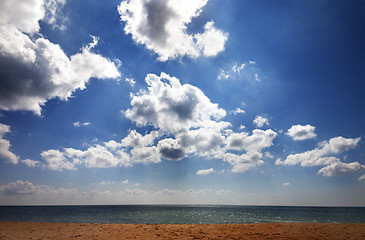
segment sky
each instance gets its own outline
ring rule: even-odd
[[[365,206],[365,93],[365,46],[365,0],[312,0],[304,1],[282,0],[275,1],[263,0],[122,0],[101,1],[93,0],[0,0],[0,205],[133,204],[230,204],[253,205],[340,206]]]

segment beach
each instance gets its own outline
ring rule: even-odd
[[[27,222],[0,222],[0,239],[71,239],[107,239],[111,240],[116,239],[365,239],[365,223],[348,223],[275,223],[241,224],[109,224],[87,223],[49,223]]]

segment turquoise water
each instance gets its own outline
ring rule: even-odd
[[[233,223],[264,223],[287,222],[313,222],[336,223],[365,223],[365,208],[339,207],[306,207],[262,206],[220,206],[214,205],[210,206],[204,205],[109,205],[105,206],[4,206],[0,207],[0,221],[30,221],[34,222],[91,223],[126,223],[149,224],[210,224]]]

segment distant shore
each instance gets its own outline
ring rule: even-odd
[[[109,224],[87,223],[48,223],[26,222],[0,222],[0,240],[11,239],[111,239],[109,240],[118,239],[365,239],[365,223],[268,223],[246,224],[142,224]]]

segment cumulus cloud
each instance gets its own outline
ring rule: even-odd
[[[146,78],[147,89],[141,90],[136,94],[131,94],[131,108],[124,111],[124,115],[140,127],[147,126],[154,126],[153,130],[143,134],[132,129],[128,135],[119,142],[113,140],[92,146],[85,150],[66,148],[61,151],[52,149],[41,153],[45,162],[44,166],[54,170],[67,169],[71,170],[81,167],[104,167],[131,166],[136,163],[158,163],[164,160],[179,161],[189,156],[199,156],[209,158],[221,159],[233,165],[232,171],[241,172],[263,164],[261,151],[265,148],[272,146],[273,139],[278,135],[272,130],[263,130],[257,129],[253,130],[251,135],[246,132],[236,133],[229,129],[230,123],[221,120],[227,113],[213,102],[198,88],[189,84],[181,84],[177,78],[161,73],[162,75],[148,74]],[[232,153],[231,150],[238,151],[241,153]]]
[[[123,167],[127,167],[132,166],[133,163],[157,163],[161,162],[161,154],[159,150],[156,146],[152,146],[156,138],[160,136],[159,131],[152,131],[148,134],[142,135],[134,130],[132,130],[126,137],[119,142],[113,140],[100,144],[96,144],[87,148],[86,150],[81,150],[70,148],[65,148],[61,151],[53,149],[42,152],[41,155],[44,162],[42,166],[56,171],[69,170],[75,170],[80,167],[93,168],[106,168],[122,166]]]
[[[248,171],[246,170],[260,166],[264,164],[264,162],[262,159],[263,156],[261,152],[255,151],[251,152],[247,152],[242,154],[236,154],[227,152],[223,154],[222,154],[221,158],[225,161],[232,165],[232,172],[238,173]]]
[[[321,142],[318,147],[313,150],[302,153],[296,154],[292,154],[287,157],[286,160],[282,161],[278,160],[276,165],[293,165],[300,164],[305,167],[313,166],[328,165],[340,162],[340,159],[330,155],[339,154],[350,149],[355,148],[360,140],[360,138],[350,138],[336,137],[327,141]]]
[[[125,116],[140,125],[145,126],[149,124],[168,132],[175,134],[189,130],[190,128],[211,127],[224,128],[230,124],[226,122],[216,122],[227,114],[227,113],[216,104],[211,103],[210,99],[198,88],[189,84],[181,84],[179,80],[164,73],[159,76],[152,74],[148,74],[145,80],[148,85],[147,91],[140,91],[137,95],[133,95],[131,102],[132,108],[125,111]]]
[[[45,15],[44,2],[43,0],[21,0],[17,1],[7,0],[3,0],[1,4],[0,13],[1,17],[0,24],[5,25],[10,25],[18,29],[23,32],[32,34],[38,32],[40,28],[38,21],[44,18]]]
[[[41,166],[41,165],[40,161],[37,161],[29,159],[25,159],[25,160],[20,161],[26,165],[26,166],[31,167],[37,167]]]
[[[3,138],[4,134],[9,133],[11,132],[10,127],[10,126],[0,123],[0,158],[5,160],[13,164],[17,164],[19,161],[19,157],[12,152],[10,150],[11,145],[9,140],[7,140]]]
[[[317,136],[314,131],[315,131],[315,127],[308,124],[304,126],[302,125],[294,125],[290,128],[286,134],[291,137],[295,141],[301,141],[303,140],[315,138]]]
[[[253,121],[253,122],[256,126],[260,128],[264,126],[265,124],[268,125],[269,125],[269,123],[268,118],[267,118],[260,116],[256,116],[254,120]]]
[[[96,145],[90,147],[84,151],[70,148],[66,148],[61,151],[52,149],[45,151],[41,153],[42,159],[46,162],[43,166],[48,168],[52,170],[61,171],[64,169],[69,170],[76,170],[79,166],[83,166],[89,168],[107,168],[119,166],[130,166],[130,156],[121,149],[113,149],[109,147],[101,145]]]
[[[14,182],[4,185],[0,186],[0,191],[7,195],[27,195],[34,194],[40,188],[37,188],[31,183],[27,181],[23,182],[24,181],[19,181]]]
[[[293,165],[300,164],[304,167],[319,166],[326,166],[318,171],[318,174],[321,174],[325,176],[330,176],[351,173],[364,169],[364,166],[357,162],[347,163],[343,163],[340,159],[335,156],[351,149],[355,148],[360,140],[360,138],[350,138],[336,137],[327,141],[321,142],[318,147],[313,150],[301,153],[289,155],[284,161],[277,159],[275,163],[277,165]]]
[[[203,169],[196,172],[197,175],[207,175],[215,172],[216,171],[212,168],[208,169]]]
[[[85,47],[78,53],[70,57],[65,54],[59,45],[52,43],[46,38],[34,36],[29,37],[29,34],[36,34],[39,30],[39,21],[50,19],[52,14],[47,14],[46,7],[50,7],[56,10],[55,3],[64,3],[64,1],[49,0],[44,2],[42,0],[20,1],[13,1],[7,0],[2,4],[1,13],[2,17],[0,21],[0,76],[2,80],[0,83],[0,108],[4,110],[29,110],[39,115],[41,114],[41,106],[45,104],[47,100],[54,98],[58,98],[62,100],[66,100],[78,89],[85,89],[86,85],[90,78],[98,78],[102,79],[119,77],[120,75],[114,63],[98,54],[92,53],[90,49],[97,44],[97,38],[93,38],[94,42]]]
[[[338,163],[333,163],[325,167],[324,167],[318,171],[318,174],[322,174],[324,176],[333,176],[338,175],[349,174],[365,170],[365,166],[360,164],[359,162],[346,163],[340,162],[336,162]]]
[[[357,179],[360,181],[365,180],[365,174],[361,176]]]
[[[256,151],[260,151],[264,148],[270,147],[273,143],[272,144],[273,139],[278,135],[272,130],[270,129],[266,130],[256,129],[252,131],[252,135],[250,135],[246,132],[237,133],[233,133],[229,136],[227,138],[227,149],[240,151],[244,150],[248,152]]]
[[[121,19],[125,24],[124,30],[126,34],[130,34],[135,42],[144,45],[158,54],[160,62],[181,57],[186,56],[195,58],[202,54],[206,56],[214,56],[225,49],[225,42],[228,40],[228,34],[214,27],[214,21],[206,22],[203,33],[191,34],[187,33],[187,25],[196,17],[201,13],[203,7],[207,4],[208,0],[193,0],[185,1],[163,0],[127,0],[120,3],[118,9]]]

